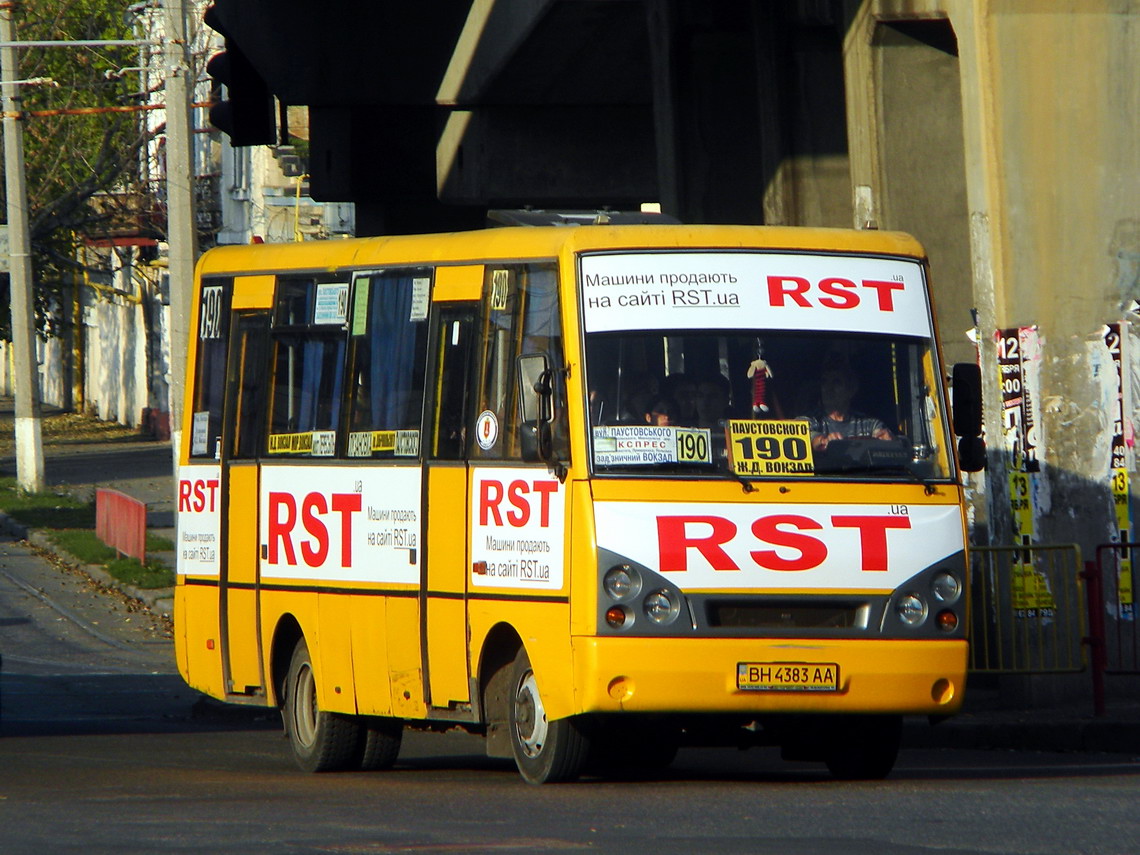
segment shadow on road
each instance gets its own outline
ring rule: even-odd
[[[147,733],[248,729],[280,729],[280,715],[274,709],[227,706],[207,701],[200,693],[187,687],[178,674],[104,674],[46,675],[3,673],[0,677],[0,734],[10,736]]]

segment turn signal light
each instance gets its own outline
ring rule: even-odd
[[[946,632],[951,632],[957,628],[958,624],[958,617],[952,610],[943,610],[937,614],[936,619],[937,626],[942,630]]]
[[[627,613],[625,609],[620,606],[613,606],[606,610],[605,616],[606,622],[611,628],[618,629],[622,627],[626,623]]]

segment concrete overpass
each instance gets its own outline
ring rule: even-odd
[[[914,232],[928,247],[939,321],[950,361],[980,359],[987,379],[986,425],[991,457],[989,475],[973,480],[975,540],[1078,542],[1090,556],[1095,545],[1115,537],[1133,538],[1135,437],[1140,412],[1140,222],[1140,0],[440,0],[431,3],[352,0],[325,5],[297,0],[217,0],[225,24],[283,102],[310,106],[312,195],[356,202],[360,233],[437,230],[480,225],[488,207],[528,205],[576,207],[627,206],[654,200],[683,221],[895,228]],[[1003,396],[1001,383],[1015,368],[1026,394]],[[1012,481],[1028,486],[1029,511],[1009,494]]]

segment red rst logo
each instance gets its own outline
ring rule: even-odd
[[[487,479],[479,483],[479,524],[483,526],[491,525],[502,527],[505,520],[511,527],[519,528],[527,525],[534,511],[533,504],[537,501],[540,527],[548,527],[550,522],[550,497],[557,492],[559,483],[552,480],[538,480],[531,482],[519,479],[514,480],[505,486],[501,480]],[[500,507],[505,497],[511,507],[504,512]]]
[[[217,499],[218,479],[180,479],[178,487],[178,512],[214,512],[218,510]]]
[[[660,568],[661,572],[684,572],[688,570],[689,550],[695,550],[716,571],[737,571],[741,569],[723,547],[737,537],[737,523],[719,516],[692,515],[688,516],[657,516]],[[806,571],[820,566],[829,554],[825,541],[807,532],[820,531],[825,527],[820,522],[800,514],[775,514],[757,518],[749,528],[758,545],[782,548],[799,552],[795,557],[783,557],[774,549],[751,549],[748,554],[758,567],[775,571]],[[860,552],[858,558],[861,570],[867,572],[884,572],[888,570],[887,530],[892,529],[911,529],[910,517],[891,515],[835,515],[830,517],[830,525],[836,529],[855,529],[859,532]]]
[[[309,538],[300,541],[300,554],[307,567],[318,567],[324,564],[330,550],[330,534],[324,518],[329,514],[338,514],[341,552],[340,561],[342,568],[352,567],[352,515],[362,510],[362,496],[358,493],[333,493],[330,497],[318,492],[310,492],[300,501],[300,524]],[[270,491],[268,495],[267,529],[268,533],[267,562],[271,565],[277,565],[282,554],[287,565],[296,566],[297,560],[292,533],[298,522],[298,509],[296,497],[289,493]]]
[[[767,280],[769,303],[774,308],[783,308],[789,300],[801,308],[812,308],[814,300],[820,307],[838,309],[851,309],[859,306],[866,293],[858,289],[871,289],[877,298],[877,307],[880,312],[894,312],[894,292],[905,290],[905,283],[898,281],[863,280],[859,282],[837,277],[824,278],[814,285],[804,277],[768,275]]]

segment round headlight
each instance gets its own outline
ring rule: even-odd
[[[944,603],[954,603],[962,593],[962,585],[955,576],[947,572],[940,572],[932,579],[931,589],[935,598]]]
[[[603,581],[603,586],[608,596],[615,600],[622,600],[636,594],[640,586],[640,581],[636,572],[628,565],[617,565],[609,570],[605,575]]]
[[[912,593],[901,596],[895,603],[895,611],[901,621],[909,626],[916,627],[922,624],[927,616],[927,606],[923,599],[917,594]]]
[[[664,588],[650,593],[645,597],[643,605],[646,616],[654,622],[660,625],[664,625],[673,621],[679,613],[680,607],[679,597]]]

